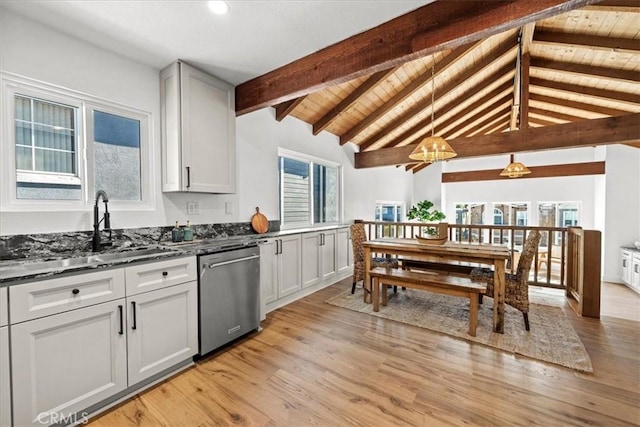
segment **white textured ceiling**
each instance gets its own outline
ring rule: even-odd
[[[113,51],[159,69],[180,58],[236,85],[417,8],[433,0],[230,0],[230,14],[218,16],[209,12],[206,1],[176,0],[159,1],[147,0],[95,0],[73,1],[51,0],[38,1],[28,0],[0,0],[0,14],[3,7],[36,20],[78,38]]]

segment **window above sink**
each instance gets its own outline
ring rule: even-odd
[[[77,211],[90,209],[96,189],[103,189],[109,193],[115,209],[146,209],[154,205],[151,151],[151,113],[115,103],[72,90],[55,86],[7,73],[1,73],[2,103],[7,107],[0,123],[6,135],[2,140],[2,168],[5,172],[1,188],[1,211],[43,211],[56,210]]]

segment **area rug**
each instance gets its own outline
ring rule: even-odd
[[[349,289],[326,301],[329,304],[379,317],[393,320],[479,343],[508,352],[551,363],[583,372],[593,372],[592,363],[580,339],[560,308],[546,305],[531,304],[529,313],[530,331],[525,331],[522,313],[510,306],[506,306],[505,315],[505,334],[497,334],[492,331],[493,299],[485,297],[479,311],[479,322],[475,337],[468,335],[469,304],[468,299],[409,289],[394,294],[390,292],[387,307],[381,306],[378,313],[373,312],[373,305],[363,303],[362,287],[353,296]]]

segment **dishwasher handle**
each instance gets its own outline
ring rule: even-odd
[[[205,269],[209,268],[209,269],[222,266],[250,260],[259,258],[259,255],[252,255],[252,256],[236,259],[231,260],[222,262],[205,264],[202,266],[204,270]]]

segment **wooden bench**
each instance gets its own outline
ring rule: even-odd
[[[379,311],[380,301],[380,289],[381,285],[392,285],[434,292],[448,295],[464,297],[468,298],[470,303],[469,326],[469,335],[475,336],[478,319],[479,294],[485,293],[487,287],[482,283],[478,282],[474,282],[467,278],[435,273],[425,273],[399,269],[388,269],[377,267],[369,271],[372,279],[373,301],[373,308],[374,312]],[[382,294],[382,305],[387,306],[387,293],[385,288]]]
[[[409,270],[419,270],[438,271],[444,274],[446,273],[468,277],[473,269],[474,268],[479,266],[479,264],[474,264],[470,263],[453,261],[449,262],[432,262],[414,259],[407,257],[401,257],[397,259],[401,263],[402,269]]]

